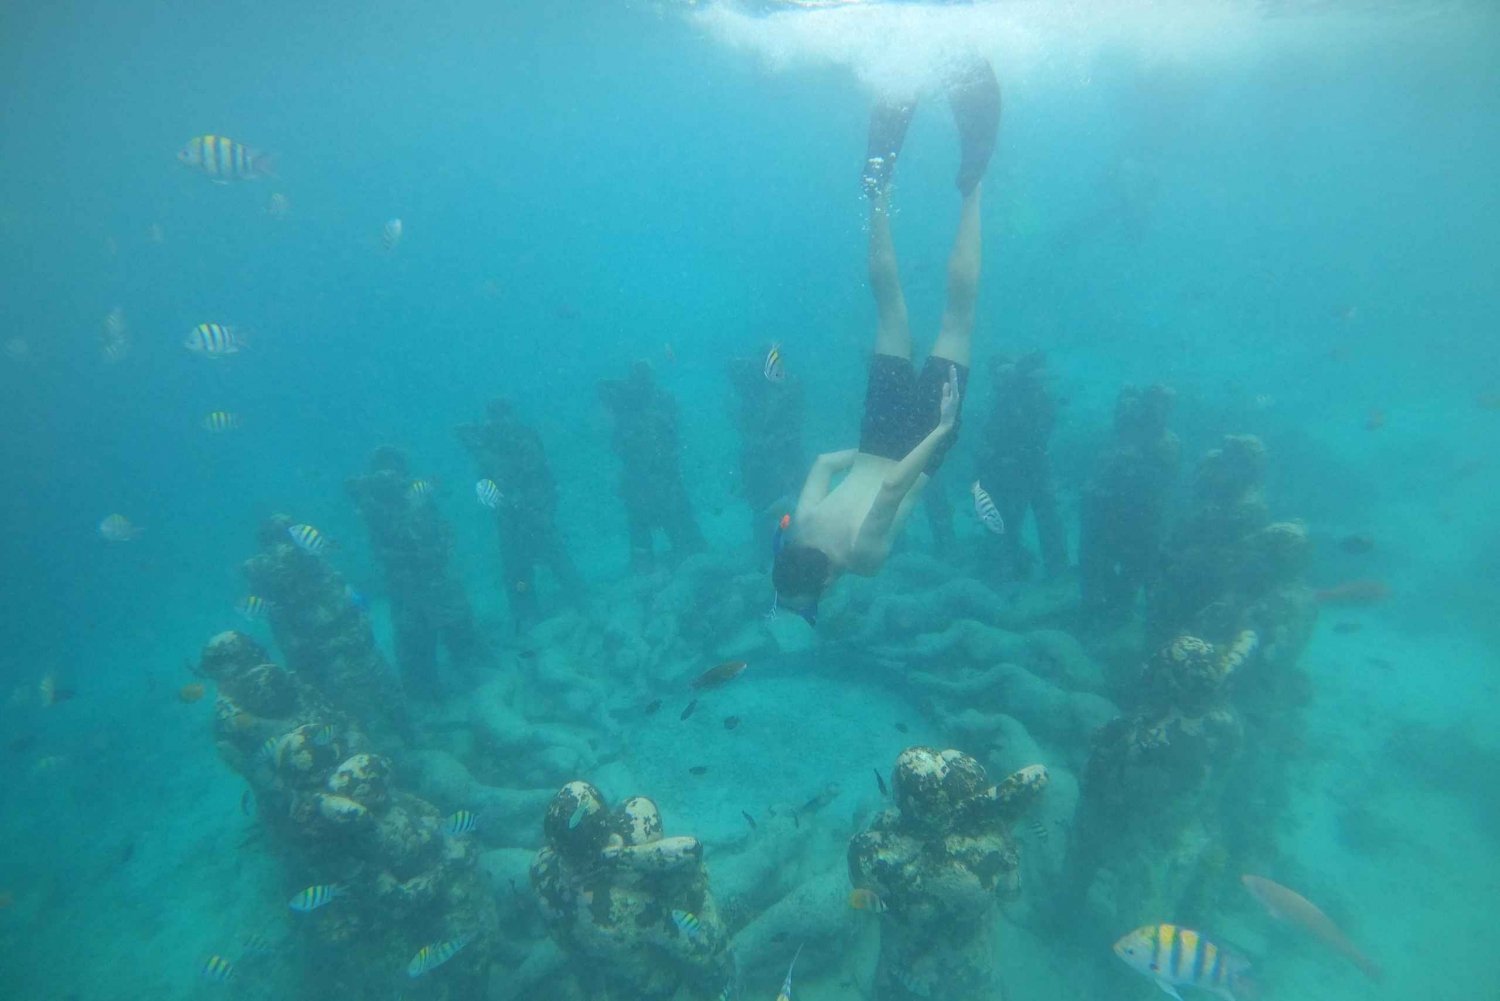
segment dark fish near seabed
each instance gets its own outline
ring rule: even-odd
[[[877,768],[874,772],[875,779],[880,793],[883,797],[890,795],[885,781]]]
[[[1364,533],[1357,533],[1346,536],[1340,540],[1339,547],[1343,552],[1353,555],[1362,555],[1371,552],[1375,547],[1375,541],[1372,535]]]
[[[1365,956],[1317,906],[1292,890],[1263,877],[1246,874],[1241,877],[1243,885],[1266,909],[1273,918],[1310,934],[1357,966],[1371,981],[1378,982],[1384,977],[1379,964]]]
[[[252,792],[247,789],[242,794],[240,802],[240,807],[243,814],[247,816],[253,816],[254,812],[254,800]]]
[[[909,727],[903,722],[898,722],[893,724],[894,728],[899,732],[904,734],[909,732]]]
[[[1332,631],[1337,634],[1345,635],[1358,632],[1363,628],[1361,623],[1350,621],[1336,622],[1332,627]]]
[[[757,829],[757,823],[752,815],[747,812],[742,810],[742,815],[752,830]]]
[[[690,683],[690,687],[701,690],[715,688],[726,684],[740,674],[748,666],[746,661],[728,661],[715,666],[703,672]]]
[[[646,716],[652,715],[658,711],[662,705],[662,699],[654,699],[645,706],[643,711]]]
[[[739,725],[740,719],[736,716],[728,716],[723,721],[723,725],[726,730],[733,730]]]
[[[690,768],[689,771],[691,774],[700,776],[706,774],[707,770],[708,770],[706,766],[698,765]]]
[[[1033,818],[1029,821],[1028,826],[1034,837],[1041,842],[1046,842],[1049,837],[1049,832],[1046,826],[1041,820]]]
[[[683,710],[680,715],[680,720],[686,720],[692,715],[697,705],[697,700],[693,699]]]

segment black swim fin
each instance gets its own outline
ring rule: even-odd
[[[993,68],[988,60],[978,59],[964,69],[948,90],[948,97],[960,135],[961,161],[956,181],[960,193],[967,196],[984,176],[995,147],[1001,115],[1001,92]]]
[[[867,155],[862,174],[862,186],[867,197],[877,198],[884,193],[890,182],[916,106],[915,100],[906,102],[881,102],[872,110],[868,136]]]

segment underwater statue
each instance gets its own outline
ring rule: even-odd
[[[1047,578],[1058,578],[1068,569],[1066,534],[1059,511],[1050,465],[1049,442],[1056,420],[1058,405],[1050,388],[1044,353],[1035,352],[1013,359],[1002,355],[994,360],[991,371],[995,402],[981,433],[976,461],[976,480],[989,492],[1003,519],[1006,530],[997,537],[1002,575],[1008,578],[1028,577],[1032,558],[1020,542],[1026,513],[1031,512]]]
[[[733,419],[740,436],[740,492],[749,509],[751,534],[757,559],[770,559],[772,540],[779,518],[794,505],[804,466],[803,431],[806,406],[802,382],[794,378],[776,380],[766,379],[760,358],[735,358],[728,363],[727,372],[734,395]]]
[[[689,836],[666,836],[656,804],[644,797],[632,797],[611,810],[597,789],[582,780],[564,785],[549,805],[543,826],[546,843],[533,860],[530,875],[550,934],[569,958],[567,969],[589,1001],[667,1001],[685,987],[694,997],[716,997],[734,981],[734,961],[728,950],[726,931],[709,888],[701,842]]]
[[[260,551],[241,566],[252,592],[264,601],[265,615],[289,668],[312,682],[358,720],[366,732],[383,741],[402,742],[409,731],[409,719],[397,678],[375,643],[370,621],[357,595],[330,564],[326,553],[312,552],[299,538],[319,542],[319,534],[308,525],[299,525],[283,514],[266,519],[259,532]]]
[[[453,531],[434,503],[435,488],[429,480],[413,478],[405,453],[391,446],[381,446],[372,456],[367,474],[347,479],[346,488],[366,523],[373,552],[383,568],[395,635],[396,657],[408,694],[421,698],[436,698],[444,689],[439,673],[438,652],[440,646],[447,650],[450,668],[467,680],[484,654],[467,595],[449,567]]]
[[[539,434],[519,419],[509,401],[497,398],[488,404],[484,422],[459,425],[456,434],[473,459],[478,477],[493,484],[496,491],[480,501],[494,507],[506,593],[513,619],[519,628],[529,628],[541,617],[535,570],[539,565],[549,569],[560,592],[575,599],[583,590],[583,582],[565,546],[556,523],[558,497],[556,485]]]
[[[1079,564],[1084,616],[1088,622],[1110,625],[1126,621],[1157,568],[1166,511],[1180,460],[1180,441],[1167,429],[1174,393],[1165,386],[1154,385],[1142,390],[1129,386],[1120,391],[1114,412],[1114,440],[1097,462],[1082,497]]]
[[[1004,958],[993,949],[1000,901],[1017,897],[1020,889],[1020,853],[1009,831],[1047,786],[1048,773],[1040,764],[1023,768],[996,785],[990,783],[981,764],[963,752],[917,746],[902,751],[891,774],[890,793],[894,804],[851,840],[848,850],[848,873],[855,889],[851,901],[856,907],[879,911],[883,916],[874,997],[882,1001],[906,1001],[917,998],[950,1001],[1002,996],[1001,971]]]
[[[213,732],[221,757],[251,786],[257,819],[268,836],[268,848],[285,869],[288,901],[268,901],[267,908],[283,913],[289,909],[299,948],[290,952],[302,966],[299,981],[309,997],[389,998],[392,984],[422,977],[422,996],[449,1001],[482,995],[488,975],[490,945],[496,928],[496,905],[478,866],[479,850],[471,837],[453,834],[453,825],[429,802],[408,791],[378,743],[362,729],[355,716],[303,676],[269,661],[266,651],[244,633],[228,632],[215,636],[203,650],[196,672],[218,685]]]
[[[1239,892],[1233,876],[1275,855],[1272,832],[1279,811],[1285,809],[1295,763],[1289,749],[1299,748],[1310,683],[1296,663],[1310,636],[1317,609],[1302,576],[1310,543],[1300,522],[1272,521],[1262,492],[1267,450],[1254,436],[1228,436],[1199,463],[1190,505],[1164,547],[1161,573],[1148,594],[1148,652],[1131,688],[1124,713],[1096,732],[1081,782],[1080,801],[1059,911],[1086,911],[1108,927],[1131,927],[1167,916],[1208,923],[1225,895]]]
[[[668,538],[675,559],[706,548],[689,501],[680,466],[681,446],[677,405],[671,396],[657,384],[650,364],[639,360],[624,379],[599,381],[599,398],[613,419],[612,447],[622,463],[619,490],[625,510],[629,532],[631,568],[637,572],[650,571],[655,565],[654,531],[659,530]]]

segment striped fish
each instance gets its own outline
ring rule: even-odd
[[[326,747],[334,742],[337,732],[333,723],[320,723],[312,730],[311,739],[315,746]]]
[[[411,960],[407,967],[408,976],[414,978],[419,977],[452,959],[457,953],[473,940],[475,933],[470,932],[458,937],[422,947]]]
[[[995,534],[1003,534],[1005,530],[1003,518],[993,502],[990,496],[982,487],[977,479],[971,487],[975,512],[982,524],[991,532]]]
[[[393,253],[401,241],[404,230],[404,224],[400,218],[392,218],[386,222],[382,228],[381,240],[386,253]]]
[[[234,966],[228,959],[218,954],[214,954],[207,957],[203,962],[200,968],[201,976],[206,980],[217,983],[226,983],[234,976]]]
[[[778,343],[771,346],[763,362],[763,375],[769,381],[778,383],[784,380],[785,376],[783,357]]]
[[[260,759],[274,766],[280,766],[283,743],[285,735],[268,737],[262,744],[259,753]]]
[[[313,526],[303,523],[290,526],[288,532],[294,544],[305,552],[314,555],[319,555],[325,551],[329,545],[327,538]]]
[[[239,352],[242,344],[241,338],[234,328],[216,323],[201,323],[193,327],[183,344],[191,352],[213,358],[218,358]]]
[[[235,413],[224,411],[213,411],[206,415],[201,422],[202,427],[211,433],[223,433],[241,428],[241,418]]]
[[[1248,980],[1249,961],[1221,948],[1192,930],[1165,923],[1138,928],[1114,943],[1114,952],[1129,966],[1152,979],[1163,992],[1181,1001],[1177,986],[1195,987],[1218,995],[1228,1001],[1236,1001],[1235,989],[1243,986],[1247,994],[1252,993]]]
[[[476,483],[475,492],[480,504],[492,510],[496,509],[500,506],[502,495],[498,485],[491,479],[482,479]]]
[[[288,905],[292,910],[305,913],[318,909],[332,902],[345,894],[347,890],[346,886],[331,884],[317,884],[305,888],[289,900]]]
[[[777,997],[777,1001],[791,1001],[792,997],[792,981],[794,966],[803,948],[800,944],[789,967],[780,992]]]
[[[244,618],[253,621],[263,618],[271,605],[267,600],[257,595],[248,595],[236,604],[236,611]]]
[[[417,502],[433,496],[435,487],[431,480],[424,479],[415,479],[408,485],[407,496],[410,501]]]
[[[451,836],[458,836],[472,832],[477,827],[477,814],[468,810],[458,810],[447,818],[444,827],[444,831]]]
[[[696,941],[702,933],[701,923],[695,914],[675,908],[671,913],[671,918],[680,935],[692,941]]]
[[[273,175],[273,165],[270,157],[228,137],[207,134],[195,137],[187,142],[176,155],[180,162],[207,175],[217,183],[228,183],[233,180],[244,180]]]

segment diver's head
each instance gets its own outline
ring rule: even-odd
[[[799,614],[811,624],[816,624],[818,600],[832,578],[832,566],[830,558],[823,551],[808,545],[791,543],[782,547],[776,555],[773,566],[772,581],[777,594],[778,604]]]

